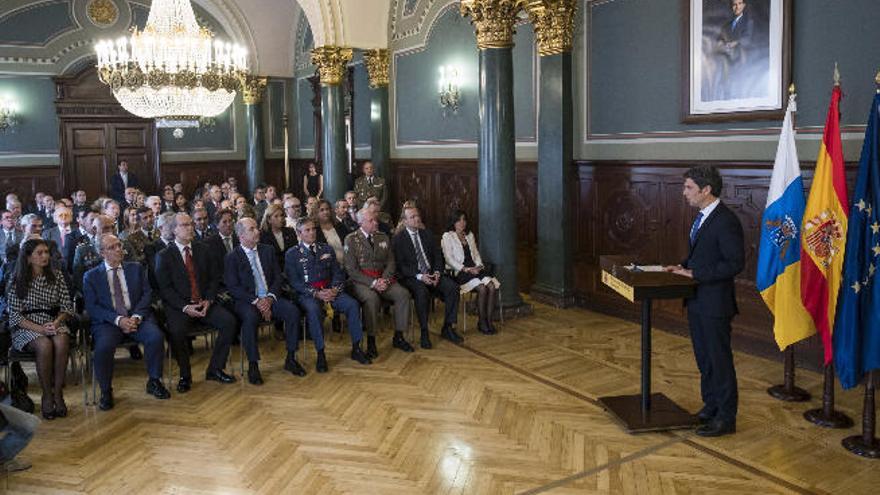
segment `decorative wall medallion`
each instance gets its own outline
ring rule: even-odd
[[[91,0],[87,7],[87,13],[90,21],[97,26],[102,27],[108,27],[115,23],[118,18],[119,12],[117,7],[112,0]]]

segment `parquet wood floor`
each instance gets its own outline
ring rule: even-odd
[[[143,394],[144,367],[119,354],[115,382],[116,408],[108,413],[81,406],[81,388],[68,386],[69,418],[44,423],[22,457],[33,462],[33,469],[0,479],[0,489],[10,493],[184,494],[188,493],[259,494],[487,494],[812,493],[871,494],[880,492],[880,464],[851,455],[840,447],[840,439],[856,431],[825,431],[802,420],[801,413],[817,404],[784,404],[770,398],[764,390],[781,377],[781,364],[737,353],[741,403],[737,435],[707,440],[686,432],[626,435],[595,402],[605,394],[637,393],[639,385],[639,328],[635,324],[578,309],[560,310],[536,304],[534,316],[507,322],[496,337],[469,333],[463,348],[435,339],[435,349],[406,354],[391,349],[388,332],[381,336],[380,359],[368,368],[349,361],[347,341],[337,339],[328,344],[331,372],[322,376],[313,371],[314,355],[310,348],[308,377],[295,378],[282,370],[283,346],[264,336],[262,340],[264,387],[241,384],[225,386],[197,379],[192,392],[161,402]],[[654,332],[654,387],[693,411],[699,407],[698,376],[688,339],[661,332]],[[838,392],[839,408],[860,421],[862,391]],[[801,371],[798,384],[821,396],[821,375]],[[203,370],[209,354],[198,345],[193,370]]]

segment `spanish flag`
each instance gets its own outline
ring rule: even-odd
[[[823,343],[825,365],[830,364],[833,356],[831,335],[834,322],[839,288],[841,284],[848,219],[847,214],[849,208],[844,171],[844,164],[841,144],[839,104],[842,94],[839,86],[834,86],[812,184],[804,213],[801,234],[801,295],[804,306],[811,316]]]
[[[775,340],[781,350],[816,333],[811,315],[805,310],[801,297],[801,237],[799,232],[805,208],[804,190],[796,147],[792,118],[792,114],[796,109],[795,95],[791,94],[786,111],[769,188],[766,206],[762,218],[758,258],[757,287],[763,299],[774,316],[774,328]]]

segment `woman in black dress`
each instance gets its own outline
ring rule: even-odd
[[[308,170],[303,179],[303,187],[304,197],[312,196],[321,199],[323,192],[323,175],[318,173],[315,163],[311,162],[308,165]]]
[[[497,333],[491,320],[496,307],[498,290],[500,283],[483,264],[473,233],[467,227],[467,216],[463,210],[454,210],[450,216],[447,229],[441,240],[441,245],[447,268],[453,272],[456,282],[460,285],[463,292],[477,291],[478,300],[479,332],[486,334],[492,334]]]

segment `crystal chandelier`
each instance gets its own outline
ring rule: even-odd
[[[213,36],[208,30],[199,27],[189,0],[153,0],[146,26],[140,33],[133,27],[131,37],[100,41],[95,46],[100,81],[110,86],[116,98],[126,110],[142,118],[155,118],[159,127],[178,127],[192,125],[202,117],[213,117],[223,112],[234,100],[243,78],[247,76],[246,50],[238,45],[212,40]]]

